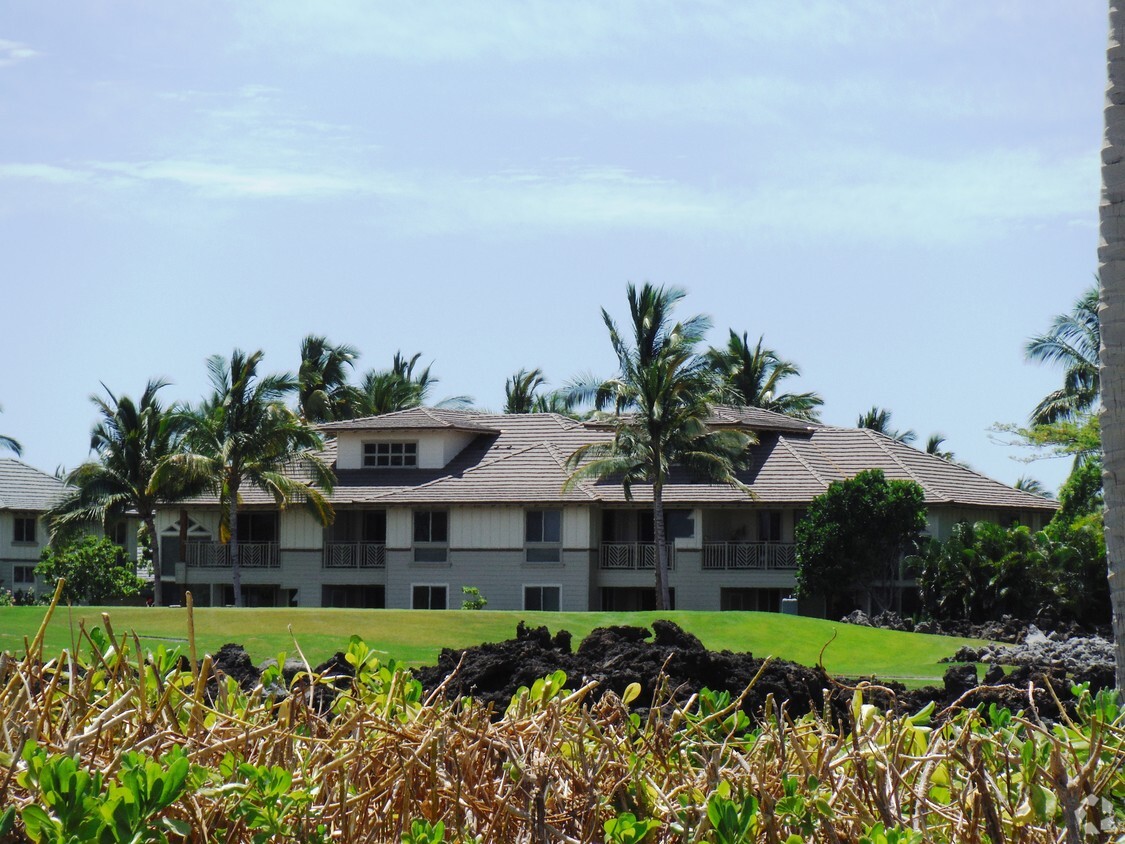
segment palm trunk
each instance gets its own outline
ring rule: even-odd
[[[1102,192],[1100,206],[1099,272],[1101,283],[1101,302],[1099,312],[1102,346],[1100,351],[1101,381],[1103,404],[1101,423],[1104,463],[1105,522],[1109,580],[1116,648],[1116,677],[1118,689],[1125,692],[1125,15],[1117,0],[1111,0],[1109,7],[1109,39],[1107,53],[1108,82],[1105,109],[1105,134],[1102,153]]]
[[[238,484],[230,484],[229,525],[230,537],[229,541],[234,603],[237,608],[243,607],[243,597],[241,585],[241,575],[239,563],[238,532]]]
[[[153,605],[157,607],[162,606],[163,596],[161,579],[162,573],[161,569],[162,563],[159,538],[156,532],[154,514],[150,509],[143,517],[143,521],[150,538],[152,553],[152,563],[154,572],[153,589]]]
[[[665,531],[664,508],[662,497],[662,484],[657,482],[653,484],[653,505],[655,556],[655,575],[656,609],[661,612],[670,609],[670,595],[668,581],[668,561]]]

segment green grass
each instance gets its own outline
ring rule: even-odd
[[[362,636],[370,645],[412,665],[434,664],[441,647],[462,647],[514,637],[515,626],[522,618],[530,625],[547,625],[552,632],[565,628],[573,633],[575,646],[594,627],[616,624],[649,625],[657,618],[669,618],[700,638],[708,648],[751,652],[758,657],[772,656],[815,666],[824,647],[824,667],[832,674],[854,677],[873,675],[885,679],[898,679],[912,686],[939,682],[946,666],[937,661],[973,640],[895,632],[771,613],[711,612],[629,613],[554,613],[447,611],[296,609],[232,609],[204,608],[195,610],[196,639],[199,653],[214,652],[225,642],[242,643],[256,662],[283,652],[295,656],[294,637],[314,666],[345,646],[352,633]],[[101,612],[108,612],[115,634],[135,631],[146,645],[187,646],[187,617],[185,609],[59,607],[45,635],[48,655],[70,647],[79,625],[102,626]],[[25,638],[32,639],[45,613],[42,607],[0,608],[0,649],[21,655]]]

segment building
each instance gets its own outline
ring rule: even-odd
[[[583,444],[612,436],[606,428],[551,414],[510,415],[420,408],[321,426],[328,440],[324,459],[333,462],[338,481],[331,498],[337,517],[327,529],[301,504],[279,510],[270,496],[255,488],[244,491],[238,527],[242,581],[247,605],[459,609],[464,586],[477,587],[493,610],[627,610],[651,608],[654,556],[650,488],[633,486],[634,501],[627,501],[620,484],[586,482],[563,492],[566,458]],[[794,526],[809,503],[831,483],[870,468],[881,468],[889,478],[916,480],[925,491],[930,533],[943,538],[957,521],[984,519],[1042,527],[1058,504],[1011,488],[964,467],[925,454],[869,430],[824,426],[753,408],[719,408],[711,424],[754,431],[751,467],[739,477],[753,493],[677,475],[665,489],[673,600],[677,609],[776,609],[795,584]],[[218,501],[198,499],[157,512],[168,600],[190,590],[197,605],[231,604],[229,548],[219,543]]]
[[[51,537],[45,517],[46,512],[63,498],[67,487],[62,480],[12,458],[0,458],[0,588],[16,591],[32,590],[39,593],[54,587],[36,578],[34,570]],[[112,536],[115,542],[125,548],[130,560],[137,557],[136,518],[122,519],[113,529]],[[100,527],[93,531],[100,535]]]

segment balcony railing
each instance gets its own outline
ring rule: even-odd
[[[792,570],[796,568],[795,545],[790,543],[757,543],[724,542],[720,543],[703,543],[702,569],[707,570]]]
[[[357,568],[382,569],[386,568],[386,546],[382,543],[356,542],[341,542],[333,541],[326,544],[324,550],[322,566],[326,569],[353,569]]]
[[[186,561],[189,567],[208,568],[227,568],[231,566],[230,545],[214,542],[188,542],[186,546]],[[278,542],[238,542],[239,563],[241,568],[279,568]]]
[[[653,543],[602,543],[600,547],[600,568],[604,570],[652,570],[655,566],[657,546]],[[675,549],[673,544],[666,544],[669,571],[675,569]]]

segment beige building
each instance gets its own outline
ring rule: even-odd
[[[331,496],[337,520],[326,530],[302,504],[279,510],[267,494],[246,490],[238,528],[242,577],[247,605],[421,608],[460,608],[463,587],[477,587],[492,610],[632,610],[652,607],[654,551],[649,487],[633,486],[634,501],[627,501],[619,484],[586,482],[564,492],[566,458],[584,443],[611,437],[606,429],[552,414],[507,415],[419,408],[392,414],[319,426],[328,439],[325,458],[333,464],[339,482]],[[944,537],[957,521],[984,519],[1041,527],[1058,504],[1015,489],[867,430],[817,425],[762,410],[720,408],[711,424],[754,431],[758,441],[742,480],[752,493],[679,475],[665,488],[673,600],[677,610],[776,609],[795,584],[794,526],[809,503],[831,483],[870,468],[881,468],[889,478],[915,480],[925,492],[931,534]],[[165,593],[173,601],[189,588],[197,605],[232,603],[228,548],[220,543],[218,502],[201,500],[159,511],[157,524],[165,563]],[[187,543],[181,543],[181,517],[187,516]]]
[[[62,480],[12,458],[0,458],[0,588],[16,591],[34,590],[38,593],[53,587],[36,578],[34,570],[45,547],[49,544],[50,535],[44,514],[63,497],[66,487]],[[137,559],[136,520],[122,521],[114,532],[114,540],[125,548],[131,559]]]

